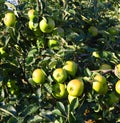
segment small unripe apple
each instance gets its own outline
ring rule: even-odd
[[[6,12],[4,19],[3,18],[4,24],[8,27],[13,27],[15,25],[16,21],[16,17],[14,13],[12,12],[8,12],[7,14]]]
[[[98,34],[98,30],[95,26],[91,26],[88,30],[88,32],[94,36],[97,36]]]
[[[44,18],[40,21],[39,25],[40,29],[43,33],[48,33],[52,32],[55,27],[55,22],[52,18],[48,17],[49,18]]]
[[[61,83],[65,82],[67,78],[67,74],[65,70],[61,68],[58,68],[54,70],[53,73],[53,78],[54,78],[56,82]]]
[[[69,81],[67,85],[67,90],[69,95],[77,97],[82,95],[84,88],[84,84],[82,80],[78,79],[74,79],[70,81]]]
[[[46,76],[45,72],[41,69],[35,69],[32,74],[32,78],[35,83],[41,84],[45,82],[45,78]]]
[[[65,66],[64,64],[63,69],[65,69],[69,75],[71,75],[73,78],[75,76],[78,68],[78,65],[73,61],[66,61]]]
[[[65,98],[67,96],[67,92],[66,85],[65,84],[55,83],[52,87],[52,94],[55,98],[60,99]]]

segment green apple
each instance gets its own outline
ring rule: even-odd
[[[109,95],[107,100],[109,105],[113,105],[119,102],[119,98],[116,94],[115,92],[111,92]]]
[[[65,84],[55,83],[52,87],[52,94],[55,98],[60,99],[65,98],[67,96],[67,92],[66,85]]]
[[[32,78],[35,83],[41,84],[45,82],[45,79],[46,75],[44,71],[42,70],[44,69],[40,69],[38,68],[34,70],[32,74]]]
[[[70,81],[69,81],[67,85],[67,90],[69,95],[77,97],[82,95],[84,88],[84,84],[82,80],[78,79],[74,79]]]
[[[108,90],[108,86],[106,80],[106,78],[100,74],[97,74],[94,78],[92,85],[92,89],[98,93],[101,94],[106,94]]]
[[[94,77],[94,81],[97,82],[106,83],[106,78],[102,75],[100,73],[96,73]]]
[[[58,46],[58,41],[54,39],[50,39],[49,41],[48,39],[48,47],[51,49],[55,49],[56,51],[59,47]]]
[[[15,25],[16,21],[16,17],[14,13],[12,12],[8,12],[7,14],[6,12],[4,19],[3,18],[4,24],[8,27],[13,27]]]
[[[106,83],[102,83],[97,81],[98,82],[93,82],[92,86],[93,90],[99,94],[106,94],[108,90],[108,85]]]
[[[52,18],[48,17],[49,18],[44,18],[40,21],[39,25],[40,29],[43,33],[51,33],[55,27],[55,22]]]
[[[118,80],[115,85],[115,89],[118,94],[120,94],[120,80]]]
[[[73,78],[75,76],[78,68],[78,65],[73,61],[66,61],[65,66],[64,64],[63,69],[65,69],[69,75],[71,75]]]
[[[89,33],[93,35],[91,36],[97,36],[98,34],[98,29],[94,26],[90,26],[88,30]]]
[[[114,75],[115,74],[120,80],[120,64],[117,64],[115,67]]]
[[[28,16],[31,21],[33,21],[33,20],[35,17],[35,10],[34,9],[30,9],[28,12]]]
[[[65,70],[61,68],[58,68],[54,70],[53,73],[53,78],[54,78],[56,82],[61,83],[65,82],[67,78],[67,74]]]
[[[70,104],[75,98],[78,98],[75,96],[68,95],[68,100]]]

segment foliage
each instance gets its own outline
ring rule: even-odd
[[[109,122],[113,123],[120,122],[120,96],[115,91],[115,84],[119,79],[114,73],[115,66],[120,63],[120,55],[119,51],[120,47],[120,5],[119,0],[87,0],[53,0],[49,1],[45,0],[21,0],[16,6],[11,3],[1,0],[0,5],[1,14],[0,17],[0,47],[4,47],[5,55],[0,54],[0,122],[5,123],[38,123],[42,122],[57,123],[78,123],[100,122],[104,123]],[[85,86],[83,96],[74,99],[69,105],[68,99],[55,99],[52,95],[52,85],[54,84],[54,80],[52,74],[55,69],[63,66],[67,60],[74,60],[78,65],[78,69],[76,77],[80,77],[83,79]],[[98,94],[92,90],[92,79],[96,71],[102,74],[106,77],[109,88],[107,93],[103,95]],[[37,30],[39,27],[39,23],[42,18],[50,16],[54,20],[56,28],[61,27],[64,31],[64,35],[54,30],[50,33],[43,33]],[[47,76],[45,84],[39,85],[34,83],[32,79],[32,73],[35,68],[40,68],[44,70]],[[3,22],[4,14],[11,10],[14,12],[17,18],[17,22],[15,27],[6,27]],[[29,19],[27,13],[31,9],[36,9],[36,14],[34,20],[33,19],[35,30],[29,29]],[[115,92],[119,99],[119,101],[111,105],[108,100],[110,92]],[[55,39],[59,42],[58,48],[53,49],[48,47],[48,41],[51,39]],[[98,30],[98,35],[94,36],[87,30],[92,26],[95,26]],[[101,70],[100,67],[103,63],[110,65],[113,68],[109,70]],[[94,56],[92,52],[98,52],[99,57]],[[70,75],[67,79],[66,83],[72,79]],[[10,82],[11,87],[7,86]]]

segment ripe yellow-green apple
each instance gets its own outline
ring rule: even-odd
[[[32,78],[35,83],[41,84],[45,82],[45,79],[46,75],[43,69],[40,69],[38,68],[34,70],[32,74]]]
[[[108,70],[112,69],[110,65],[108,64],[102,64],[100,67],[101,70]]]
[[[7,14],[6,12],[4,19],[3,18],[4,24],[8,27],[13,27],[15,25],[16,21],[16,17],[14,13],[12,12],[8,12]]]
[[[65,84],[58,83],[54,83],[56,84],[52,85],[52,94],[55,98],[60,99],[65,98],[67,95],[67,89]]]
[[[55,27],[52,33],[54,35],[64,36],[64,29],[60,27],[56,27],[56,29]]]
[[[100,94],[106,94],[108,90],[108,86],[106,80],[106,78],[100,74],[97,74],[94,78],[92,85],[93,90]]]
[[[118,78],[120,78],[120,64],[118,64],[115,66],[114,73]]]
[[[100,58],[99,52],[97,51],[93,51],[92,53],[92,57],[93,56],[96,58]]]
[[[64,67],[63,65],[63,70],[64,68],[67,72],[67,73],[73,77],[75,76],[78,68],[77,62],[76,64],[74,61],[66,61]]]
[[[75,98],[78,98],[76,96],[68,95],[68,100],[70,104]]]
[[[50,49],[54,49],[57,50],[59,48],[58,45],[59,44],[57,40],[53,39],[49,39],[51,40],[48,40],[48,46]]]
[[[98,29],[94,26],[90,26],[88,30],[88,32],[94,36],[97,36],[98,34]]]
[[[48,17],[47,18],[43,18],[40,22],[39,24],[40,30],[44,33],[51,33],[55,27],[55,22],[52,18]]]
[[[115,92],[111,92],[109,95],[107,100],[109,105],[113,105],[119,102],[119,98],[116,94]]]
[[[120,80],[118,80],[115,85],[115,89],[118,94],[120,94]]]
[[[74,79],[70,81],[69,81],[67,85],[67,90],[69,95],[77,97],[82,95],[84,88],[84,84],[82,80],[78,79]]]
[[[58,68],[54,70],[53,73],[53,78],[54,78],[56,82],[61,83],[65,82],[67,78],[67,74],[65,70],[62,68]]]
[[[28,12],[28,16],[31,21],[33,21],[33,20],[35,17],[35,10],[34,9],[30,9]]]

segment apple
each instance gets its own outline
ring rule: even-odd
[[[3,20],[4,24],[8,27],[13,27],[15,25],[16,21],[16,17],[14,13],[12,12],[8,12],[7,14],[6,12],[4,19]]]
[[[54,39],[50,39],[49,41],[48,39],[48,47],[51,49],[55,49],[56,51],[59,47],[58,46],[58,41]]]
[[[102,64],[100,67],[101,70],[108,70],[112,69],[110,65],[106,64]]]
[[[43,33],[48,33],[52,32],[55,27],[55,22],[52,18],[48,17],[49,18],[44,18],[40,21],[39,25],[40,29]]]
[[[103,76],[99,74],[97,74],[94,78],[92,85],[92,89],[98,93],[101,94],[106,94],[108,90],[108,86],[106,80],[107,79]]]
[[[117,64],[115,67],[114,75],[115,74],[119,79],[120,77],[120,64]]]
[[[73,78],[75,76],[78,68],[78,65],[73,61],[66,61],[65,66],[64,64],[63,69],[65,69],[69,75],[71,75]]]
[[[67,74],[65,70],[62,68],[58,68],[54,70],[53,73],[53,78],[54,78],[56,82],[61,83],[65,82],[67,78]]]
[[[41,69],[38,68],[34,70],[32,74],[32,78],[35,83],[41,84],[45,82],[45,78],[46,76],[45,72]]]
[[[67,96],[67,92],[66,85],[65,84],[55,83],[52,87],[52,94],[55,98],[60,99],[65,98]]]
[[[106,78],[102,75],[100,73],[96,73],[94,77],[94,81],[104,83],[106,83]]]
[[[28,12],[28,16],[31,22],[32,20],[33,22],[33,20],[35,17],[35,10],[34,9],[30,9]]]
[[[93,82],[92,86],[93,90],[99,94],[106,94],[108,90],[108,86],[105,82],[104,84],[100,82],[96,81],[98,82]]]
[[[116,94],[115,92],[111,92],[109,95],[107,100],[109,105],[114,105],[114,104],[119,102],[119,98]]]
[[[84,88],[84,84],[82,80],[78,79],[74,79],[70,81],[69,81],[67,85],[67,90],[69,95],[77,97],[82,95]]]
[[[115,89],[118,94],[120,94],[120,80],[118,80],[115,85]]]
[[[98,29],[94,26],[90,26],[88,30],[89,33],[93,35],[91,36],[97,36],[98,34]]]
[[[75,96],[68,95],[68,100],[70,104],[75,98],[78,98]]]
[[[52,33],[54,35],[64,36],[64,29],[60,27],[56,27],[56,29],[55,27]]]

